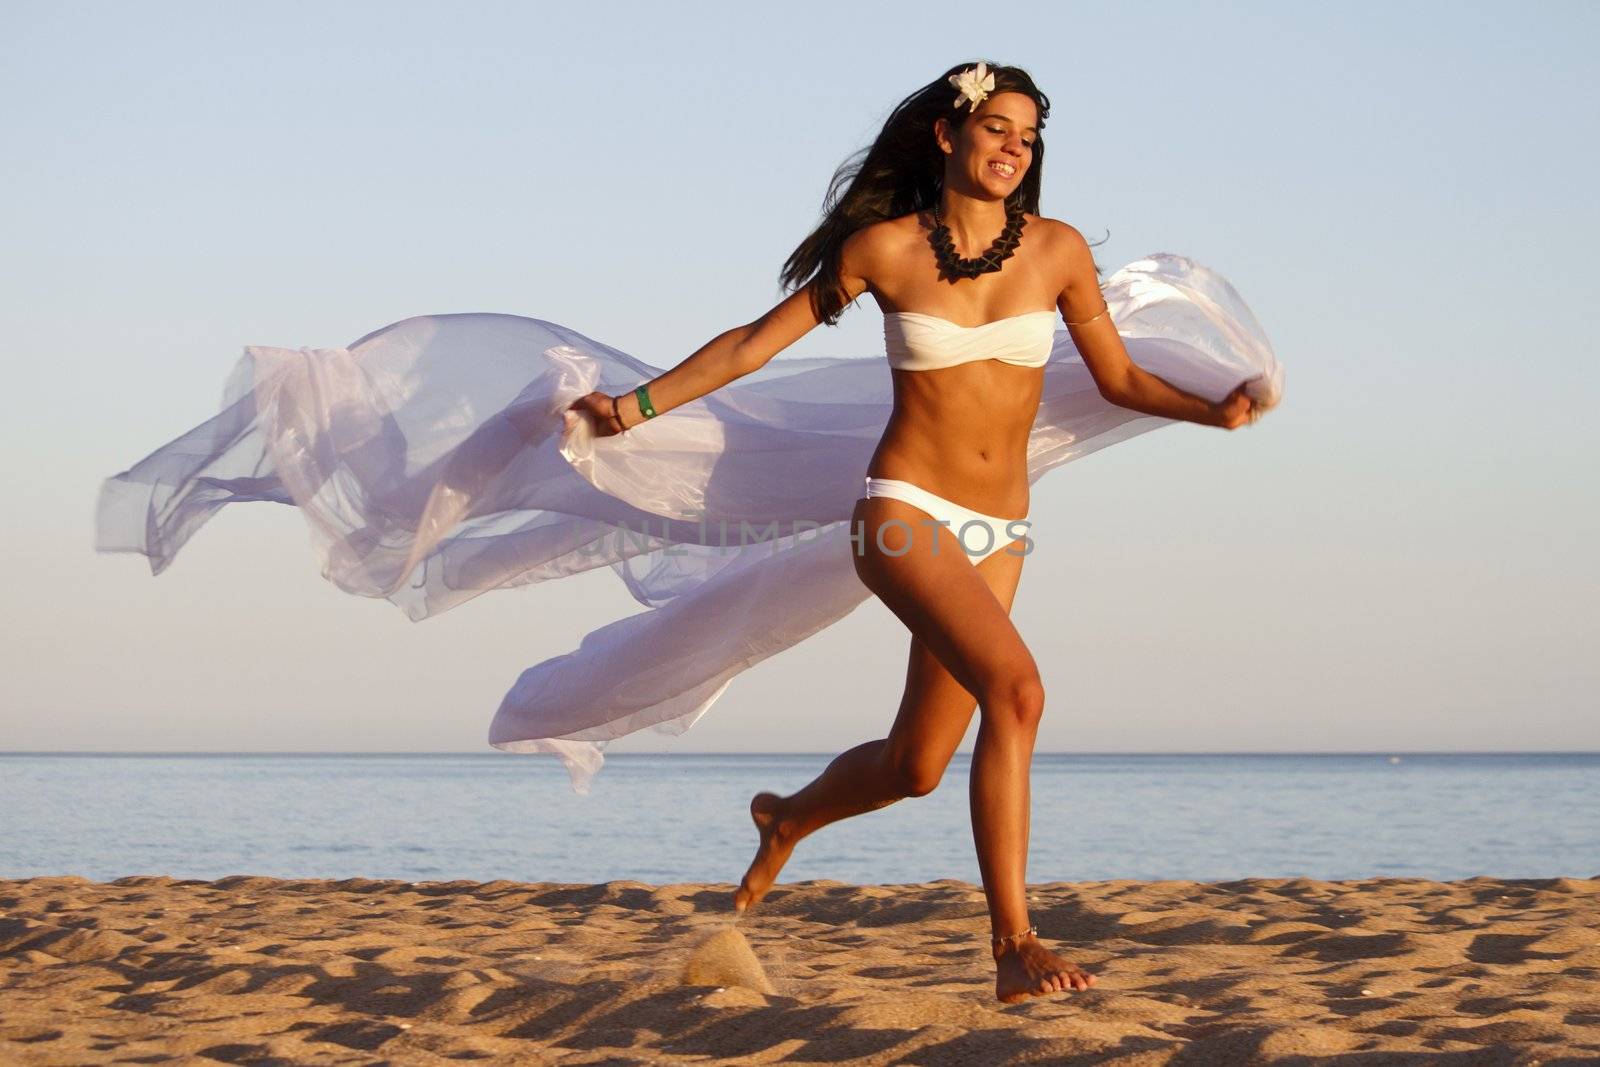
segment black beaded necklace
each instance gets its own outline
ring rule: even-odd
[[[933,209],[934,227],[928,236],[940,269],[940,277],[954,283],[962,278],[974,278],[984,273],[999,271],[1003,262],[1013,254],[1019,242],[1025,222],[1025,215],[1021,208],[1009,203],[1006,212],[1006,224],[1001,233],[984,253],[975,258],[961,258],[957,256],[952,236],[942,220],[937,205]]]

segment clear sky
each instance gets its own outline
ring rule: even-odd
[[[243,345],[336,347],[412,314],[494,310],[556,320],[665,368],[779,300],[778,265],[815,223],[828,178],[902,97],[953,64],[980,58],[1027,67],[1052,100],[1042,210],[1085,231],[1108,270],[1157,250],[1187,254],[1230,278],[1266,329],[1287,371],[1284,404],[1253,429],[1172,425],[1053,471],[1033,488],[1036,536],[1013,614],[1043,668],[1048,697],[1040,748],[1057,752],[1600,749],[1597,465],[1596,274],[1600,7],[1593,4],[706,4],[8,3],[0,8],[0,171],[4,553],[11,561],[0,645],[0,749],[483,750],[489,717],[517,673],[635,606],[609,570],[488,595],[422,624],[323,581],[298,512],[266,503],[225,508],[157,579],[139,556],[95,554],[92,513],[100,482],[211,415]],[[611,750],[835,750],[884,734],[896,710],[909,637],[889,610],[872,600],[835,627],[743,674],[689,735],[621,741]],[[866,301],[785,354],[881,354],[881,317]]]

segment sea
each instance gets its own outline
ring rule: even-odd
[[[759,789],[791,794],[824,768],[833,754],[613,754],[583,796],[573,792],[562,764],[547,756],[477,754],[0,754],[0,878],[72,874],[99,882],[136,874],[209,880],[239,874],[294,878],[375,878],[426,881],[510,879],[525,882],[738,882],[755,850],[748,800]],[[1120,879],[1221,881],[1252,877],[1466,879],[1600,877],[1600,754],[1315,754],[1086,755],[1038,753],[1033,763],[1029,882]],[[969,755],[957,754],[937,791],[828,826],[799,844],[779,883],[826,879],[858,884],[914,883],[950,878],[979,883],[968,808]]]

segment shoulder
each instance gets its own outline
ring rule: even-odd
[[[892,251],[909,237],[917,225],[915,214],[869,223],[852,232],[845,241],[844,249],[865,258],[869,258]]]
[[[1088,251],[1089,245],[1080,230],[1065,221],[1045,216],[1028,216],[1029,227],[1036,227],[1056,249],[1064,253],[1075,254]]]
[[[1030,217],[1030,228],[1036,221],[1046,238],[1045,256],[1063,271],[1069,284],[1078,279],[1096,279],[1095,284],[1098,288],[1098,268],[1094,260],[1092,248],[1079,230],[1065,221],[1042,216]]]
[[[852,232],[841,245],[841,270],[845,275],[865,280],[877,276],[885,263],[895,262],[917,230],[915,214],[869,223]]]

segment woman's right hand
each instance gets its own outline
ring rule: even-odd
[[[603,392],[595,391],[580,397],[570,405],[568,409],[590,417],[596,437],[609,437],[622,433],[627,428],[622,425],[617,409],[617,398]]]
[[[1262,411],[1253,399],[1245,393],[1246,383],[1241,383],[1222,400],[1213,406],[1213,425],[1230,431],[1258,420]]]

